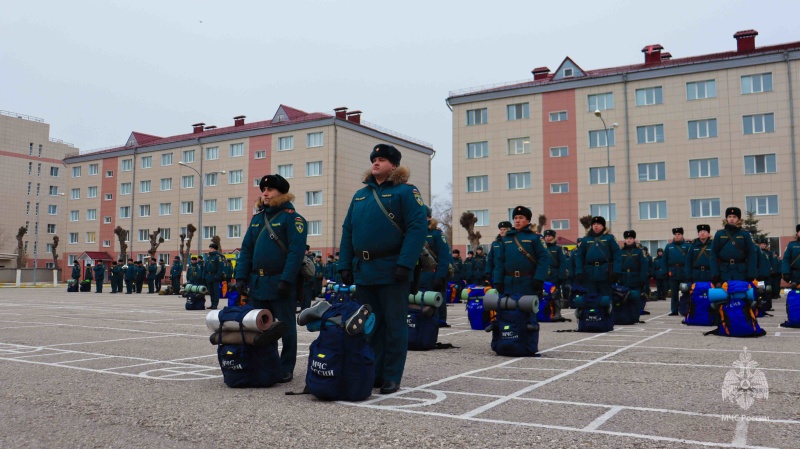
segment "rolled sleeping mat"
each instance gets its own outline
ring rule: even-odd
[[[204,285],[186,284],[184,288],[185,291],[191,293],[208,294],[208,288]]]
[[[273,336],[260,332],[246,331],[242,332],[238,331],[224,331],[221,333],[216,332],[210,335],[209,339],[212,345],[225,344],[244,344],[256,346],[263,346],[276,340]],[[218,338],[221,335],[221,344]],[[242,335],[244,335],[244,340],[242,339]]]
[[[422,304],[435,307],[441,307],[444,301],[443,297],[440,292],[430,291],[420,291],[414,295],[409,294],[409,304]]]
[[[491,310],[495,311],[502,310],[519,310],[526,313],[537,313],[539,308],[539,298],[535,295],[525,295],[516,300],[509,295],[505,295],[501,296],[496,293],[487,293],[483,298],[483,305],[485,310]]]
[[[356,289],[355,285],[344,286],[344,285],[337,284],[333,286],[333,291],[339,292],[340,291],[353,293]]]
[[[242,323],[245,331],[260,332],[266,331],[272,324],[274,320],[271,312],[266,309],[253,309],[244,316]],[[219,318],[220,310],[212,310],[207,314],[206,321],[207,328],[213,331],[218,331],[220,323]],[[240,331],[239,323],[234,321],[226,321],[223,325],[222,331]]]
[[[721,288],[710,288],[708,291],[708,298],[711,303],[718,302],[724,302],[728,300],[728,294],[726,290]]]

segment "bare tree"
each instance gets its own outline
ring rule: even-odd
[[[540,214],[538,217],[538,229],[533,230],[541,234],[542,233],[547,222],[547,218],[544,214]]]
[[[27,259],[24,248],[23,242],[23,238],[27,233],[28,231],[26,227],[22,226],[18,230],[16,237],[17,241],[17,269],[23,268],[23,264],[26,263]]]
[[[460,223],[463,228],[467,231],[467,236],[471,246],[474,249],[480,246],[480,240],[482,236],[479,232],[474,232],[474,227],[477,222],[477,217],[473,213],[469,212],[463,212],[460,218]]]
[[[127,254],[127,250],[128,246],[126,242],[128,239],[128,231],[123,229],[119,226],[117,226],[114,231],[115,235],[117,235],[120,247],[120,258],[123,262],[124,265],[126,265],[128,260]]]
[[[197,229],[197,228],[190,223],[187,226],[187,234],[180,234],[181,243],[180,250],[182,261],[183,266],[185,269],[188,265],[188,261],[190,256],[191,250],[191,246],[192,240]]]
[[[53,238],[52,254],[54,265],[54,269],[57,270],[59,269],[59,261],[58,263],[59,254],[57,253],[57,249],[59,244],[60,238],[56,235],[54,235]]]
[[[434,195],[432,198],[432,205],[433,217],[442,225],[444,234],[451,246],[453,245],[453,231],[452,227],[453,223],[452,208],[452,183],[448,183],[446,187],[447,192],[443,195]]]
[[[162,228],[158,227],[154,232],[149,234],[149,241],[151,246],[149,250],[147,251],[152,259],[156,259],[156,254],[158,246],[165,241],[163,237],[159,237]]]
[[[591,225],[592,215],[590,214],[580,217],[579,220],[581,224],[585,229],[585,232],[589,233],[588,232]]]
[[[218,249],[221,253],[222,249],[221,244],[221,240],[219,236],[217,235],[216,235],[212,237],[212,243],[216,244],[218,247]]]

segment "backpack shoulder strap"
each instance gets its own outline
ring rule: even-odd
[[[264,215],[265,221],[265,227],[268,232],[270,236],[270,239],[274,241],[279,247],[284,254],[288,254],[288,250],[286,246],[280,239],[272,228],[272,222],[279,216],[284,212],[281,210],[274,216],[273,216],[271,220],[266,218],[266,214]]]
[[[514,234],[513,238],[519,250],[534,266],[538,265],[537,261],[525,250],[517,238]]]
[[[394,215],[388,212],[383,204],[380,200],[375,189],[371,188],[372,193],[375,200],[381,210],[394,227],[399,231],[400,231],[403,236],[405,236],[405,232],[394,219]]]

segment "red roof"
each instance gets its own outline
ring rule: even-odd
[[[92,252],[88,251],[83,253],[80,257],[81,259],[84,255],[87,257],[91,259],[96,261],[99,260],[116,260],[106,252]]]
[[[577,243],[570,240],[560,236],[558,236],[557,239],[557,244],[560,245],[574,245]]]
[[[150,142],[161,139],[163,138],[161,137],[147,134],[133,131],[132,134],[136,141],[138,145],[144,145]]]

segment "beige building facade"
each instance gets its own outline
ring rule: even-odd
[[[307,220],[309,244],[312,250],[324,256],[336,252],[341,236],[341,227],[353,194],[360,187],[364,172],[369,168],[369,155],[374,145],[383,142],[395,145],[402,153],[402,163],[412,171],[411,182],[420,188],[428,202],[430,195],[430,160],[434,152],[430,145],[361,121],[361,112],[338,108],[334,114],[309,113],[281,105],[271,120],[246,124],[243,116],[235,117],[233,126],[219,128],[198,123],[190,134],[162,137],[133,132],[124,146],[96,152],[73,155],[65,159],[66,227],[62,237],[64,262],[69,263],[87,252],[99,252],[101,257],[118,258],[121,246],[113,230],[118,226],[130,231],[128,246],[129,258],[141,260],[150,248],[148,235],[159,228],[165,241],[157,248],[158,257],[170,261],[180,250],[180,236],[190,222],[198,229],[191,244],[191,254],[207,252],[213,236],[220,236],[222,253],[232,253],[239,249],[260,193],[258,183],[264,174],[281,173],[289,182],[295,208]]]
[[[687,238],[695,237],[697,224],[710,224],[713,231],[720,228],[726,206],[734,206],[754,212],[761,232],[769,232],[773,249],[783,248],[793,237],[798,218],[796,136],[800,87],[800,42],[762,47],[755,47],[756,31],[749,30],[735,33],[736,51],[674,59],[659,45],[645,46],[643,64],[588,71],[567,57],[554,73],[544,66],[533,71],[534,80],[497,87],[452,92],[447,101],[453,112],[453,205],[456,216],[467,209],[476,213],[486,245],[496,234],[497,222],[509,219],[509,210],[521,204],[547,217],[546,229],[557,229],[558,235],[572,242],[586,233],[578,218],[588,214],[605,216],[618,240],[627,229],[635,229],[639,240],[653,251],[670,241],[672,227],[684,227]],[[456,247],[466,248],[466,231],[456,226],[453,239]]]

